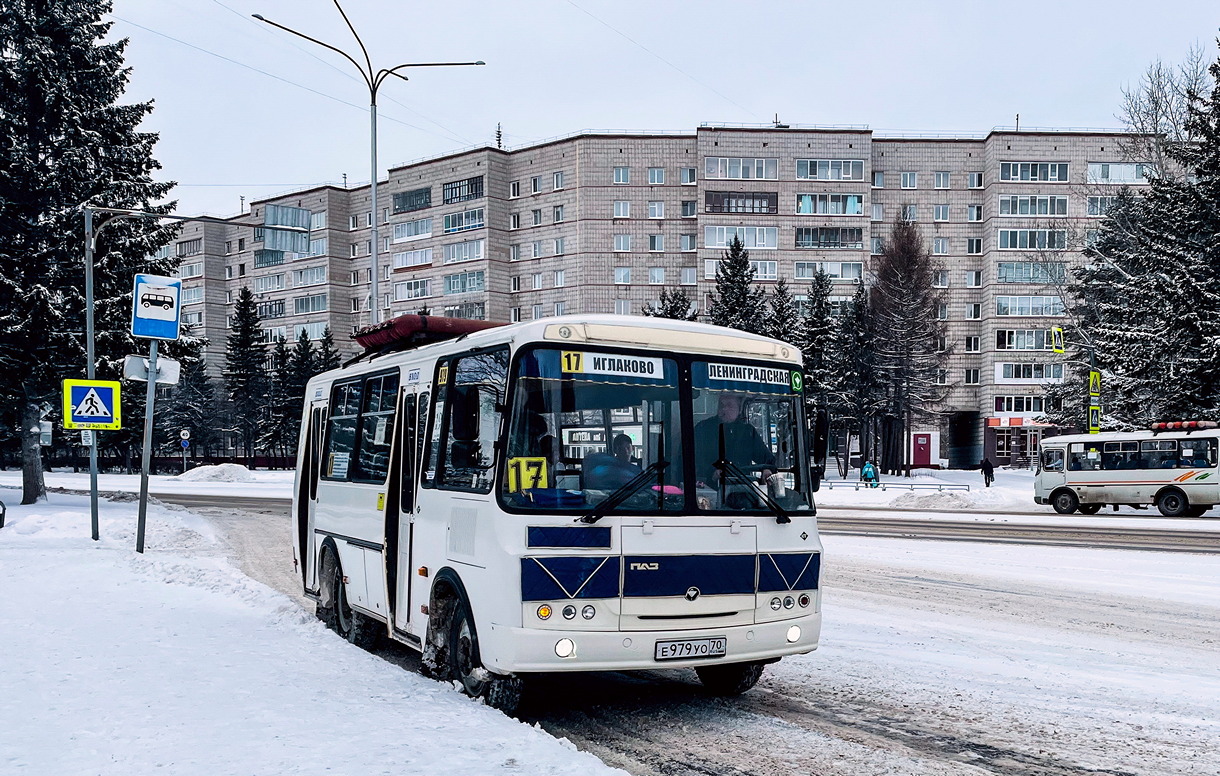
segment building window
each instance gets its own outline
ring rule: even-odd
[[[443,293],[447,295],[460,293],[481,291],[485,290],[485,273],[481,270],[444,276],[444,288]]]
[[[680,269],[680,284],[684,286],[691,286],[696,285],[697,279],[697,269],[692,267],[684,267]]]
[[[665,267],[651,267],[649,270],[649,284],[654,285],[663,285],[665,282]]]
[[[871,220],[875,222],[884,222],[884,206],[880,203],[872,203],[872,211]]]
[[[996,331],[996,350],[1053,350],[1053,339],[1050,331],[1045,329],[1031,330],[1006,330],[1002,329]]]
[[[200,286],[186,287],[182,287],[180,298],[180,304],[188,304],[200,302],[204,301],[204,288],[201,284]]]
[[[863,262],[831,262],[797,261],[794,265],[794,278],[798,280],[812,280],[819,270],[833,280],[861,280],[863,272]]]
[[[874,171],[872,175],[872,188],[884,188],[884,172],[880,171]]]
[[[564,255],[565,251],[565,237],[553,238],[553,251],[554,255],[559,256]]]
[[[266,250],[260,249],[254,251],[254,267],[259,268],[283,264],[285,260],[285,252],[276,250]]]
[[[884,253],[884,237],[872,237],[870,244],[870,255],[880,255]]]
[[[1066,276],[1066,265],[1062,262],[998,262],[997,267],[997,283],[1034,283],[1041,284],[1062,283]]]
[[[665,203],[662,201],[648,201],[648,218],[653,219],[660,219],[665,217]]]
[[[1043,398],[1039,396],[996,396],[994,406],[995,412],[1032,413],[1039,413],[1043,411]]]
[[[968,172],[968,180],[967,187],[973,189],[981,189],[984,185],[984,172]]]
[[[520,276],[514,276],[510,278],[510,293],[515,293],[521,290]]]
[[[967,220],[971,222],[979,222],[983,220],[982,209],[982,205],[967,205]]]
[[[614,283],[618,285],[626,285],[631,283],[631,267],[615,267]]]
[[[515,230],[520,228],[520,213],[511,213],[509,217],[509,230]]]
[[[966,308],[966,318],[969,320],[977,320],[982,318],[982,307],[981,303],[967,303]]]
[[[509,253],[510,261],[517,261],[521,259],[521,244],[515,244],[509,246]]]
[[[543,255],[543,245],[542,241],[535,241],[531,243],[531,258],[541,258]]]
[[[485,226],[483,207],[462,212],[444,215],[443,228],[444,233],[451,233],[481,228]]]
[[[685,167],[681,169],[681,179],[680,181],[682,185],[695,185],[697,182],[697,168],[693,167]]]
[[[230,280],[234,278],[236,274],[236,268],[233,266],[225,266],[225,279]]]
[[[327,268],[324,266],[293,270],[293,286],[298,287],[318,285],[327,283]]]
[[[543,223],[542,209],[535,209],[531,211],[532,225],[537,226]]]
[[[917,189],[917,172],[901,172],[901,189]]]
[[[619,299],[615,300],[614,313],[621,315],[631,315],[631,300]]]
[[[512,181],[509,185],[509,198],[518,198],[520,195],[520,181]]]
[[[195,311],[193,312],[184,312],[182,315],[182,326],[197,326],[203,323],[203,311]],[[260,314],[260,317],[267,317]]]
[[[697,201],[692,200],[690,201],[681,201],[681,217],[685,218],[696,217],[697,215]]]
[[[423,187],[418,189],[392,194],[393,213],[404,213],[426,208],[431,206],[431,187]]]
[[[664,235],[658,234],[649,235],[649,252],[664,252]]]
[[[613,204],[613,218],[630,218],[630,201],[616,200]]]
[[[443,184],[443,204],[450,204],[480,198],[484,195],[484,176],[476,176]]]
[[[976,385],[980,384],[980,370],[976,368],[969,368],[964,370],[964,383],[967,385]]]
[[[614,234],[614,251],[619,252],[626,252],[631,250],[631,234]]]
[[[352,243],[349,247],[350,257],[354,258],[358,256],[359,252],[359,243]]]
[[[705,213],[741,213],[778,214],[778,192],[726,192],[710,191],[705,193]]]
[[[945,303],[939,303],[937,306],[936,318],[939,320],[947,320],[948,316],[948,305]]]
[[[918,207],[914,204],[909,204],[902,206],[902,216],[904,220],[913,222],[918,221]]]
[[[949,238],[941,237],[935,237],[932,242],[932,255],[949,255]]]
[[[176,243],[176,255],[179,257],[185,257],[202,253],[202,238],[197,238]]]
[[[841,181],[864,181],[864,160],[815,160],[797,159],[796,164],[796,179],[803,179]]]
[[[270,343],[274,343],[286,337],[286,327],[282,326],[264,328],[263,332],[264,336],[264,341]]]
[[[777,262],[773,260],[751,260],[750,264],[754,272],[754,280],[776,280],[778,277],[778,271]]]
[[[541,290],[543,287],[543,273],[538,272],[531,275],[531,290]]]
[[[252,289],[254,293],[259,294],[285,289],[285,274],[276,274],[257,277],[253,278]]]
[[[293,298],[294,314],[302,314],[325,311],[327,308],[327,294],[326,293]]]
[[[310,215],[310,230],[321,230],[327,228],[327,211],[311,212]]]
[[[1044,364],[1040,363],[1001,363],[998,377],[1005,380],[1014,380],[1061,381],[1064,375],[1063,364],[1057,363]]]
[[[732,241],[734,236],[740,238],[745,248],[750,249],[775,249],[777,245],[777,227],[755,227],[709,226],[705,228],[704,237],[705,247],[712,248],[727,248]]]
[[[463,302],[465,303],[445,305],[443,311],[444,317],[474,320],[485,320],[486,316],[485,303],[481,302]]]
[[[565,270],[557,270],[553,272],[553,287],[557,288],[564,287],[565,283]]]
[[[1068,182],[1069,165],[1065,163],[1025,162],[1002,162],[1000,166],[1000,181],[1047,182]]]
[[[945,288],[949,287],[949,274],[948,270],[934,270],[933,275],[933,287],[940,288]]]
[[[1061,316],[1064,311],[1062,299],[1057,296],[997,296],[996,301],[996,316],[1019,316],[1040,317]]]
[[[966,287],[977,288],[982,286],[982,270],[968,270],[966,273]]]
[[[1147,183],[1152,168],[1144,164],[1132,163],[1088,163],[1088,183],[1093,184],[1140,184]]]
[[[542,190],[542,176],[532,176],[530,180],[531,188],[531,193],[540,193]]]
[[[941,385],[946,385],[948,381],[947,377],[948,373],[946,369],[938,369],[936,377],[936,384]]]
[[[1000,196],[998,204],[999,216],[1067,216],[1068,204],[1068,198],[1064,196],[1026,196],[1013,195],[1009,196]]]
[[[950,188],[950,173],[946,171],[936,171],[934,174],[934,188],[939,189],[946,189]]]
[[[396,243],[426,238],[432,235],[432,218],[425,218],[403,223],[394,224],[392,242]]]
[[[565,211],[563,205],[558,205],[553,207],[553,223],[562,223],[565,219]]]
[[[394,286],[394,301],[405,301],[413,299],[424,298],[431,296],[431,281],[427,279],[421,279],[395,283]]]
[[[982,238],[967,238],[967,255],[980,255],[983,253],[982,244]]]
[[[443,245],[443,263],[448,264],[483,259],[484,255],[485,240],[479,239]]]
[[[514,307],[510,309],[510,322],[519,322],[522,320],[521,315],[521,307]]]
[[[565,184],[564,179],[564,171],[555,171],[553,174],[553,190],[559,190],[563,189]]]
[[[1090,217],[1105,217],[1118,198],[1111,196],[1089,196],[1087,199],[1087,212]]]
[[[711,179],[732,179],[736,180],[749,179],[778,180],[778,158],[740,158],[708,157],[705,161],[705,177]]]
[[[1000,229],[999,234],[999,250],[1066,250],[1066,230],[1027,229],[1013,230]]]
[[[554,316],[560,316],[566,313],[566,301],[556,301],[554,304]]]
[[[680,250],[685,252],[696,251],[696,234],[682,234],[680,237]]]
[[[432,263],[432,247],[422,249],[396,253],[392,255],[392,268],[397,269],[428,265]]]
[[[965,352],[970,353],[975,353],[980,352],[980,337],[976,336],[967,336],[965,339]]]
[[[863,194],[797,194],[796,203],[796,214],[841,215],[863,215]]]
[[[177,277],[185,279],[189,278],[202,277],[204,274],[204,262],[200,261],[198,262],[184,263],[180,264],[177,273]]]
[[[665,182],[665,169],[661,167],[650,167],[648,169],[649,185],[663,185]]]
[[[613,184],[630,184],[630,168],[625,166],[616,166],[613,170]]]

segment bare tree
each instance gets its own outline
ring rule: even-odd
[[[1189,50],[1181,63],[1175,66],[1158,59],[1149,65],[1138,82],[1122,88],[1122,101],[1116,117],[1132,133],[1119,142],[1125,158],[1132,162],[1148,164],[1162,177],[1177,178],[1185,172],[1166,153],[1167,147],[1200,140],[1188,124],[1189,108],[1193,96],[1206,94],[1209,85],[1208,68],[1210,62],[1203,47],[1197,44]]]

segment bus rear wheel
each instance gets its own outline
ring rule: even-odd
[[[1076,511],[1079,506],[1079,501],[1075,493],[1069,490],[1061,490],[1054,493],[1051,498],[1051,502],[1056,512],[1060,514],[1070,514]]]
[[[762,676],[764,662],[753,662],[704,666],[696,668],[696,672],[703,686],[711,693],[721,696],[734,696],[742,694],[754,687]]]
[[[1080,513],[1086,515],[1092,515],[1098,513],[1101,509],[1103,505],[1099,504],[1080,504],[1077,508]]]
[[[1190,505],[1184,494],[1180,491],[1176,490],[1167,490],[1160,495],[1157,500],[1157,507],[1161,514],[1168,517],[1178,517],[1186,515]]]
[[[478,640],[469,606],[464,601],[459,603],[451,621],[448,655],[450,678],[458,682],[464,694],[474,698],[482,697],[487,705],[511,716],[519,709],[522,695],[522,681],[517,677],[492,674],[482,667],[479,655]]]
[[[329,619],[324,620],[331,629],[351,643],[363,649],[370,650],[377,646],[379,635],[379,623],[358,612],[353,611],[349,605],[342,573],[338,563],[332,559],[330,565],[332,569],[331,586],[331,603],[329,609]],[[327,557],[333,557],[328,552]]]
[[[1193,505],[1188,507],[1184,514],[1189,517],[1202,517],[1211,507],[1204,505]]]

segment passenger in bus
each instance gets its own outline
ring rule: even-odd
[[[633,443],[630,437],[625,434],[620,434],[615,436],[612,442],[612,452],[615,458],[624,463],[635,465],[639,463],[633,459],[631,455],[633,448]]]
[[[724,457],[730,463],[748,473],[755,467],[762,467],[757,473],[761,482],[769,480],[774,471],[775,457],[756,429],[746,421],[742,413],[743,397],[739,394],[725,392],[719,395],[717,415],[704,420],[695,425],[696,475],[700,484],[716,484],[721,473],[713,464],[720,458],[720,440],[722,430],[724,441]]]
[[[583,462],[584,482],[585,488],[612,490],[623,486],[641,473],[641,468],[630,459],[632,444],[630,437],[621,433],[612,440],[611,448],[612,452],[601,451],[592,453],[586,456]]]

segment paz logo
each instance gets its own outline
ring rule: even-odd
[[[803,375],[798,370],[794,370],[791,372],[790,383],[792,391],[799,393],[803,391]]]

